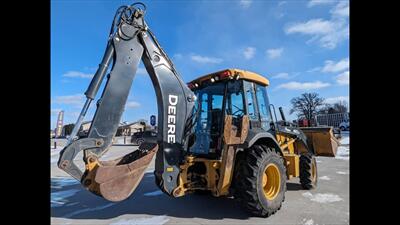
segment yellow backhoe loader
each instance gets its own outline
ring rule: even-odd
[[[282,121],[277,121],[275,109],[269,102],[266,87],[270,85],[268,79],[253,72],[237,69],[226,69],[200,77],[188,83],[183,82],[171,61],[161,47],[144,20],[146,7],[140,2],[127,6],[123,6],[118,9],[112,23],[109,39],[102,61],[85,94],[87,99],[66,146],[60,153],[58,164],[60,168],[82,183],[87,190],[110,201],[121,201],[129,197],[138,185],[153,157],[156,156],[154,173],[157,186],[167,195],[178,197],[193,193],[206,191],[215,196],[232,196],[240,202],[244,208],[254,215],[266,217],[274,213],[281,208],[286,189],[286,181],[298,176],[303,189],[314,189],[317,184],[317,168],[315,155],[322,150],[333,155],[337,146],[334,139],[328,131],[309,130],[304,132],[296,126],[286,121],[281,109]],[[142,60],[154,86],[158,107],[157,143],[142,143],[139,148],[131,153],[113,161],[102,161],[101,157],[111,146],[140,60]],[[78,138],[77,134],[83,119],[105,76],[107,80],[101,95],[96,104],[97,108],[87,136]],[[85,171],[81,171],[73,161],[80,151],[84,152]]]

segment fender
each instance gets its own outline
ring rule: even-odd
[[[261,129],[257,128],[252,128],[254,129],[249,130],[248,135],[245,141],[241,146],[243,148],[248,148],[255,144],[258,141],[262,140],[270,146],[275,148],[275,149],[279,151],[279,152],[283,157],[283,152],[275,138],[274,135]]]

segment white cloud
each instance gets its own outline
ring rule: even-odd
[[[92,78],[94,74],[90,73],[85,73],[78,71],[69,71],[62,75],[64,77],[77,78],[75,77],[80,78]]]
[[[51,115],[58,115],[58,114],[62,109],[57,108],[55,109],[51,109]]]
[[[222,62],[223,60],[219,58],[209,57],[197,55],[192,55],[191,58],[193,61],[200,63],[204,63],[217,64]]]
[[[316,81],[314,82],[303,82],[305,83],[297,82],[290,82],[279,85],[277,88],[280,89],[282,88],[290,90],[307,90],[318,89],[330,86],[330,84],[328,83],[324,83],[320,81]]]
[[[126,103],[126,108],[137,108],[141,106],[141,104],[137,102],[133,101],[130,101]]]
[[[177,53],[173,55],[173,58],[178,60],[179,59],[180,59],[184,56],[182,54],[178,53]]]
[[[279,57],[281,56],[283,52],[283,48],[278,48],[274,49],[268,49],[266,52],[266,53],[270,59],[274,59]]]
[[[277,12],[274,14],[275,18],[280,19],[286,15],[286,14],[281,12]]]
[[[335,62],[331,60],[327,60],[324,62],[325,64],[321,71],[324,72],[331,72],[333,73],[342,71],[350,69],[349,68],[349,58],[344,58],[337,62]]]
[[[341,1],[332,9],[331,9],[330,13],[335,17],[349,17],[349,2],[347,1]]]
[[[349,25],[347,20],[349,7],[347,2],[340,2],[331,10],[332,18],[329,20],[325,20],[320,18],[316,19],[312,19],[305,22],[300,22],[292,23],[286,26],[284,30],[285,30],[286,34],[293,34],[297,33],[305,35],[309,35],[312,37],[306,42],[309,44],[317,40],[322,48],[334,49],[339,43],[349,38]]]
[[[341,101],[349,102],[349,96],[336,96],[338,97],[333,97],[327,98],[325,99],[325,103],[329,104],[333,104]]]
[[[334,0],[310,0],[307,5],[308,8],[309,6],[309,8],[314,6],[321,5],[325,5],[334,3]]]
[[[342,73],[337,76],[336,77],[336,82],[340,85],[349,85],[349,71],[346,71]]]
[[[246,59],[250,59],[254,57],[256,50],[254,47],[247,47],[243,52],[243,54],[245,58]]]
[[[315,67],[313,68],[306,71],[307,72],[317,72],[321,70],[321,67]]]
[[[283,5],[287,4],[287,1],[281,1],[278,3],[278,7],[282,6]]]
[[[136,72],[137,75],[146,75],[147,74],[147,70],[145,68],[139,67]]]
[[[53,103],[62,104],[81,105],[82,105],[84,100],[84,95],[80,94],[75,94],[77,95],[58,96],[57,95],[53,101]]]
[[[288,34],[299,33],[313,35],[319,35],[326,34],[330,33],[334,31],[334,26],[333,22],[321,19],[311,19],[311,20],[301,23],[303,22],[294,23],[289,26],[286,27],[285,32]]]
[[[290,77],[288,73],[279,73],[273,76],[272,75],[272,79],[290,79]]]
[[[244,8],[249,8],[252,3],[252,0],[240,0],[239,3],[240,6]]]

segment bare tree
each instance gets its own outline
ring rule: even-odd
[[[326,113],[330,114],[337,113],[344,113],[348,112],[348,106],[346,101],[339,101],[333,104],[325,104],[325,106],[319,110],[319,113]]]
[[[324,99],[318,96],[320,95],[316,93],[303,93],[300,97],[296,97],[291,99],[292,109],[290,110],[290,114],[296,112],[299,118],[304,117],[308,120],[312,120],[312,119],[317,112],[318,108],[323,105],[324,105]]]
[[[339,101],[336,103],[334,103],[333,107],[337,113],[344,113],[348,112],[348,106],[346,101]]]

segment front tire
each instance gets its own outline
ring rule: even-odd
[[[279,210],[281,207],[286,189],[286,170],[283,159],[275,150],[262,145],[253,145],[251,148],[247,149],[242,158],[238,158],[236,172],[235,170],[234,196],[249,213],[258,216],[267,217]]]
[[[303,188],[304,189],[308,190],[316,188],[317,186],[318,177],[316,160],[315,156],[311,153],[305,153],[300,156],[300,182]]]

